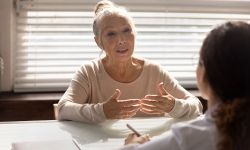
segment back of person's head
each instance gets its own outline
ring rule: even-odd
[[[134,23],[132,18],[129,14],[127,10],[123,7],[121,7],[108,0],[103,0],[99,2],[98,2],[95,7],[94,10],[95,13],[93,25],[93,31],[95,36],[98,36],[100,32],[99,29],[99,24],[101,24],[103,18],[105,18],[107,16],[112,16],[110,15],[118,16],[122,16],[126,18],[130,21],[133,26],[133,30],[135,30],[134,27]]]
[[[218,150],[243,150],[250,149],[250,108],[249,110],[250,102],[250,32],[250,25],[244,22],[226,22],[212,30],[205,39],[202,46],[200,54],[200,60],[205,69],[205,73],[204,78],[210,86],[214,93],[218,98],[220,102],[219,106],[214,114],[216,126],[217,126],[220,135],[220,139],[218,142]]]

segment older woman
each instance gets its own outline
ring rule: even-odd
[[[173,117],[195,117],[202,113],[202,106],[198,99],[180,86],[174,78],[170,76],[166,70],[158,64],[152,62],[142,58],[133,57],[135,39],[136,33],[133,21],[126,10],[115,5],[109,1],[105,0],[97,3],[95,10],[95,14],[93,26],[94,38],[99,48],[105,52],[105,56],[94,60],[82,66],[75,74],[67,90],[59,102],[58,108],[60,120],[70,120],[94,123],[102,122],[107,119],[116,119],[127,118],[135,116],[161,116],[165,115]]]

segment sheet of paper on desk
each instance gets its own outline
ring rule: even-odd
[[[130,124],[131,125],[138,131],[142,134],[149,134],[150,136],[154,136],[159,135],[168,130],[173,123],[177,121],[176,120],[172,118],[162,117],[156,117],[152,118],[131,118],[119,120],[112,120],[106,121],[100,124],[100,125],[104,132],[108,134],[108,135],[112,135],[114,137],[118,137],[123,138],[127,136],[132,131],[127,128],[126,124]]]
[[[59,129],[56,125],[51,124],[47,123],[37,125],[34,123],[30,123],[25,126],[25,128],[18,128],[18,130],[14,133],[22,136],[17,136],[16,138],[12,138],[12,142],[11,144],[12,150],[77,150],[81,149],[77,147],[77,146],[73,141],[73,140],[72,136],[68,133]],[[15,126],[10,130],[10,131],[14,130]]]
[[[56,140],[43,140],[25,141],[21,141],[12,143],[12,150],[80,150],[79,146],[77,146],[75,142],[74,143],[72,139],[60,139]]]

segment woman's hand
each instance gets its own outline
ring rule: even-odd
[[[121,93],[119,89],[116,89],[115,93],[111,96],[109,100],[103,104],[104,113],[105,113],[107,119],[120,119],[129,118],[135,115],[136,113],[140,108],[140,100],[138,99],[119,100],[118,100],[121,94]]]
[[[160,83],[158,86],[158,88],[160,95],[146,95],[141,101],[141,107],[140,111],[141,111],[147,114],[160,114],[169,113],[173,108],[175,104],[175,98],[166,91],[163,86],[163,83]]]
[[[150,141],[150,137],[147,135],[143,135],[139,137],[134,133],[130,133],[132,134],[129,134],[125,140],[124,146],[125,145],[136,143],[142,144],[148,141]]]

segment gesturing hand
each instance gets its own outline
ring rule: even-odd
[[[138,110],[139,110],[140,106],[140,100],[138,99],[132,99],[122,100],[118,100],[121,94],[121,91],[118,89],[117,88],[113,95],[109,98],[109,100],[104,103],[103,106],[104,112],[106,116],[107,119],[118,119],[129,118],[135,115]]]
[[[175,103],[175,98],[166,91],[163,86],[163,83],[160,83],[158,86],[158,88],[160,95],[146,95],[141,101],[141,107],[140,111],[141,111],[148,114],[162,114],[170,112],[173,108]]]

